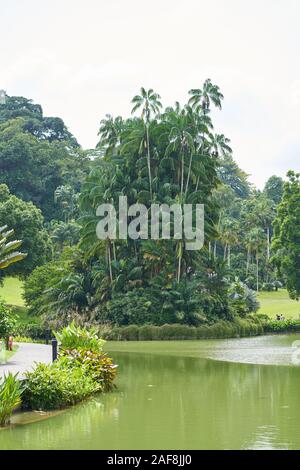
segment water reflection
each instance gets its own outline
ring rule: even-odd
[[[119,365],[118,390],[110,394],[100,395],[85,403],[47,420],[6,430],[0,433],[0,447],[20,449],[148,449],[198,449],[300,448],[300,412],[299,401],[300,369],[291,367],[250,365],[220,362],[189,357],[154,355],[114,352],[114,359]]]

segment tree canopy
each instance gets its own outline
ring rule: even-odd
[[[60,186],[67,184],[72,187],[75,192],[79,191],[81,183],[89,170],[89,158],[80,148],[76,140],[68,130],[60,118],[44,117],[40,105],[33,104],[31,100],[21,97],[7,97],[6,103],[0,105],[0,183],[7,184],[11,192],[21,199],[32,202],[41,209],[46,220],[63,218],[61,210],[54,200],[55,190]]]
[[[17,240],[22,240],[22,249],[27,255],[25,259],[20,263],[13,264],[5,270],[5,274],[24,276],[31,273],[34,268],[47,261],[51,256],[51,241],[48,234],[43,226],[43,217],[40,210],[34,206],[32,202],[26,202],[9,193],[7,186],[0,184],[0,217],[1,225],[6,225],[14,228],[14,234]]]
[[[274,222],[274,231],[273,248],[275,252],[273,259],[274,263],[286,282],[286,285],[291,298],[299,300],[300,294],[300,173],[288,172],[288,180],[284,185],[283,195],[282,200],[277,209],[277,216]]]

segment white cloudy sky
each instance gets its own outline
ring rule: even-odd
[[[299,171],[300,141],[300,62],[299,57],[300,35],[300,0],[45,0],[0,0],[0,88],[4,88],[9,95],[22,95],[42,104],[45,114],[61,116],[84,148],[92,148],[97,141],[98,123],[106,113],[128,115],[130,111],[130,100],[141,86],[151,87],[161,94],[164,104],[172,104],[176,99],[185,102],[189,88],[199,87],[208,76],[220,86],[225,96],[223,111],[215,114],[216,130],[223,132],[231,139],[235,157],[241,167],[251,174],[251,181],[261,187],[271,174],[283,175],[291,168]]]

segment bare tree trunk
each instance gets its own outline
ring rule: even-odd
[[[231,265],[231,248],[229,244],[228,246],[228,265],[229,269]]]
[[[211,241],[209,241],[208,244],[209,258],[210,260],[211,258]]]
[[[216,259],[216,250],[217,246],[216,241],[214,241],[214,259]]]

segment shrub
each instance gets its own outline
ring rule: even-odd
[[[114,340],[181,340],[229,338],[243,336],[251,336],[263,334],[264,330],[261,321],[257,318],[251,316],[243,319],[237,317],[233,322],[222,320],[211,325],[192,326],[179,324],[166,324],[161,326],[149,325],[140,326],[134,325],[123,327],[117,327],[113,329],[110,334],[109,339]]]
[[[43,341],[46,337],[47,331],[45,327],[41,325],[34,323],[28,323],[26,324],[16,324],[13,330],[13,334],[16,336],[25,337],[29,337],[33,339],[34,340],[39,340],[43,339]]]
[[[153,322],[157,316],[157,312],[159,308],[158,302],[156,297],[152,295],[150,291],[141,288],[139,289],[134,289],[126,293],[115,294],[113,298],[107,304],[108,314],[108,318],[113,324],[120,325],[138,324],[141,325],[148,323]]]
[[[59,263],[58,261],[52,261],[37,267],[36,267],[26,279],[24,285],[24,292],[23,296],[28,307],[28,311],[29,315],[41,315],[43,308],[43,297],[45,292],[52,284],[60,279],[62,274],[62,270],[64,267],[63,263]]]
[[[264,328],[265,332],[289,332],[300,331],[300,320],[292,320],[286,319],[288,320],[268,320],[264,322]]]
[[[2,299],[0,299],[0,338],[7,338],[13,331],[15,327],[17,318],[16,315],[14,315],[12,310],[8,307]]]
[[[262,284],[262,291],[270,292],[275,290],[275,288],[273,284],[274,283],[268,282],[266,282]]]
[[[228,292],[229,293],[230,305],[236,315],[243,317],[250,313],[258,311],[260,305],[257,299],[256,294],[253,290],[249,289],[247,285],[237,280],[235,280],[230,286]]]
[[[34,339],[30,337],[24,336],[20,336],[16,335],[15,337],[14,335],[14,342],[19,343],[44,343],[46,342],[41,339]]]
[[[114,386],[113,382],[115,378],[117,370],[117,366],[113,364],[112,359],[102,352],[95,352],[83,350],[71,349],[73,350],[62,350],[60,354],[61,362],[65,366],[71,369],[75,367],[79,367],[89,376],[95,381],[101,385],[101,390],[106,392],[111,390]]]
[[[98,337],[96,328],[87,329],[83,327],[77,326],[73,321],[70,325],[62,329],[61,332],[56,332],[55,335],[63,349],[81,349],[88,350],[94,352],[101,352],[105,341]]]
[[[9,423],[11,416],[13,412],[21,403],[21,396],[22,392],[19,380],[17,379],[17,375],[8,374],[4,379],[0,380],[0,426],[4,426],[4,425]]]
[[[72,405],[82,400],[101,389],[100,385],[97,383],[79,367],[68,368],[64,366],[63,362],[59,360],[50,365],[42,364],[38,364],[34,371],[26,373],[26,385],[23,394],[22,401],[25,408],[45,410],[57,409]]]

